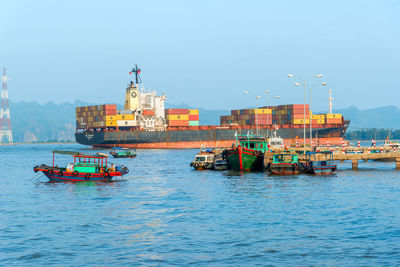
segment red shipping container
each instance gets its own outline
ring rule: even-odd
[[[113,116],[117,115],[117,110],[116,109],[114,110],[109,109],[108,111],[106,108],[105,113],[105,115],[108,116]]]
[[[149,116],[154,116],[155,114],[154,110],[143,110],[143,111],[142,115]]]
[[[199,115],[189,115],[189,121],[198,121],[199,119]]]
[[[168,124],[170,126],[189,126],[189,121],[177,120],[171,120],[173,121],[169,121]]]
[[[167,116],[168,115],[187,115],[189,114],[189,110],[187,109],[167,109],[165,111]]]

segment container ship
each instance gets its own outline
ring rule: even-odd
[[[310,128],[315,145],[337,145],[342,144],[344,135],[349,124],[341,114],[312,114],[308,105],[297,104],[259,107],[255,109],[245,109],[231,110],[231,114],[220,117],[220,125],[204,126],[200,125],[199,109],[164,109],[166,97],[163,93],[158,97],[155,91],[146,91],[141,87],[140,70],[136,64],[130,73],[135,75],[135,81],[131,81],[128,85],[125,92],[124,110],[117,110],[117,105],[103,105],[76,107],[76,131],[75,136],[78,143],[95,147],[159,148],[189,148],[212,147],[230,147],[235,141],[237,135],[243,135],[254,133],[268,137],[275,131],[284,140],[285,144],[292,145],[303,143],[304,125],[306,129],[306,137],[310,137]]]

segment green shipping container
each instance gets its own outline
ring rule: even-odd
[[[199,121],[189,121],[189,126],[199,126]]]

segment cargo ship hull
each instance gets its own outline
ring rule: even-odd
[[[183,130],[151,131],[129,131],[107,132],[89,132],[75,133],[76,141],[81,144],[97,147],[112,147],[117,146],[133,148],[158,148],[163,149],[186,148],[215,147],[231,147],[232,143],[235,143],[235,134],[245,135],[249,132],[256,133],[257,129],[235,129],[220,127],[215,127],[215,129]],[[347,127],[337,127],[317,128],[313,130],[313,141],[323,145],[329,143],[331,145],[339,145],[342,143],[344,134]],[[285,144],[290,145],[294,145],[297,141],[300,145],[303,140],[303,128],[282,128],[277,131],[277,135],[281,137],[285,140]],[[267,136],[271,134],[271,130],[263,129],[258,129],[258,134]],[[306,137],[309,137],[309,129],[306,129]],[[307,138],[305,142],[309,142]]]

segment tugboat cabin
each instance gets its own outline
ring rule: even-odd
[[[251,135],[246,135],[248,136],[237,136],[237,140],[236,143],[240,145],[243,148],[260,151],[260,152],[265,153],[267,150],[268,152],[268,144],[267,140],[263,137]]]
[[[297,154],[287,153],[280,153],[278,154],[274,154],[273,157],[273,164],[294,164],[298,163],[298,156]]]

